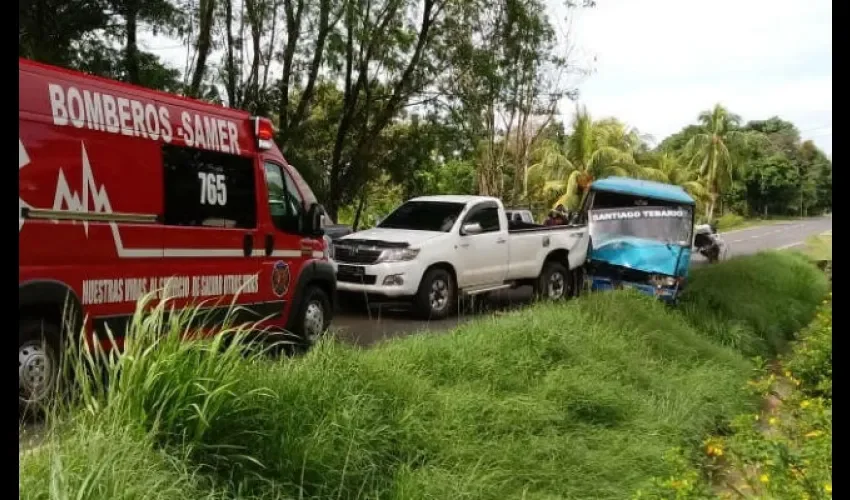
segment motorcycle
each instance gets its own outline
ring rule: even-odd
[[[717,263],[721,258],[725,259],[728,248],[725,242],[717,231],[713,224],[703,224],[695,226],[694,248],[707,259],[709,263]]]

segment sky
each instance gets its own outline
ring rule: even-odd
[[[579,82],[580,101],[594,118],[613,116],[660,140],[695,120],[700,112],[720,103],[746,120],[763,119],[776,115],[795,124],[804,140],[811,139],[831,157],[832,147],[832,5],[831,0],[714,0],[710,3],[691,0],[597,0],[597,6],[577,13],[571,31],[575,46],[573,55],[578,61],[589,62],[596,58],[592,73]],[[566,121],[571,118],[574,105],[567,102],[562,108]]]
[[[570,37],[573,48],[572,57],[583,66],[591,68],[592,73],[578,81],[579,103],[586,106],[593,118],[615,117],[659,141],[695,121],[700,112],[720,103],[746,121],[777,116],[796,124],[804,140],[811,139],[831,157],[832,149],[832,2],[828,0],[716,0],[707,3],[694,0],[597,0],[597,7],[577,11],[571,21]],[[141,36],[142,45],[178,68],[185,64],[186,50],[177,41]],[[564,18],[567,13],[561,0],[546,0],[553,18]],[[562,119],[570,122],[575,104],[566,101],[561,107]]]

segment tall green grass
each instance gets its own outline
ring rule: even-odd
[[[705,433],[718,430],[729,417],[748,410],[752,403],[742,389],[753,367],[728,340],[725,328],[744,328],[754,338],[766,331],[787,337],[820,301],[816,269],[803,281],[805,263],[793,256],[762,255],[750,260],[758,269],[793,268],[752,282],[736,260],[695,273],[686,315],[630,292],[598,294],[560,305],[543,304],[496,318],[483,318],[446,335],[420,335],[394,340],[367,351],[327,341],[302,358],[275,360],[240,342],[205,341],[181,342],[186,318],[160,314],[138,315],[124,355],[111,361],[104,378],[82,384],[81,396],[68,407],[55,409],[48,444],[21,457],[21,498],[202,498],[477,499],[626,498],[649,478],[671,473],[663,454],[672,447],[697,443]],[[715,281],[730,289],[732,285],[714,275],[731,277],[761,305],[747,308],[697,297]],[[700,315],[714,319],[710,331],[699,328]],[[71,365],[86,366],[92,358],[80,353]],[[765,320],[761,314],[782,309],[786,313]]]
[[[771,356],[782,350],[793,333],[805,326],[815,313],[816,308],[829,289],[828,279],[805,257],[795,253],[766,252],[760,254],[732,259],[720,265],[703,267],[694,270],[682,299],[681,308],[691,323],[724,345],[730,346],[749,356]]]

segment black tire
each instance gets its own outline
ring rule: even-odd
[[[60,348],[62,344],[60,327],[44,320],[22,319],[19,323],[19,416],[36,416],[42,413],[55,399],[61,368]]]
[[[443,319],[453,313],[457,305],[455,284],[452,275],[446,269],[436,268],[426,272],[421,281],[417,294],[414,299],[414,307],[417,314],[420,318],[428,320],[438,320]]]
[[[573,293],[571,280],[575,279],[562,263],[554,261],[550,261],[545,263],[535,286],[535,294],[538,299],[547,300],[561,300],[570,296]]]
[[[719,246],[715,245],[708,250],[706,254],[709,263],[714,264],[719,262],[720,250]]]
[[[333,313],[330,301],[326,293],[319,286],[309,285],[304,291],[304,295],[293,322],[293,332],[297,337],[296,341],[300,351],[306,351],[313,347],[324,334],[330,325]]]
[[[570,272],[570,274],[572,281],[572,288],[570,292],[570,297],[579,297],[584,289],[585,283],[585,271],[584,267],[579,267]]]

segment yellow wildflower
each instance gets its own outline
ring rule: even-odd
[[[769,425],[773,426],[777,424],[778,423],[778,419],[775,417],[770,417],[769,422],[768,420]]]
[[[801,402],[800,406],[803,410],[804,409],[810,406],[811,402],[809,400],[805,400]]]
[[[824,487],[825,492],[829,494],[832,494],[832,488],[831,484],[825,484]]]
[[[790,371],[786,370],[784,374],[786,378],[787,376],[789,379],[792,375]]]
[[[767,484],[769,481],[769,476],[766,474],[762,474],[759,478],[760,482]]]
[[[714,456],[719,457],[723,455],[723,450],[721,446],[717,445],[709,445],[707,448],[707,454],[710,456]]]
[[[806,438],[813,438],[821,436],[823,433],[823,432],[819,430],[815,430],[815,431],[810,432],[805,435]]]

